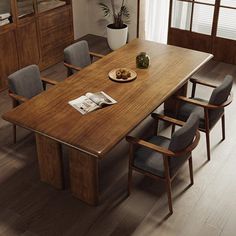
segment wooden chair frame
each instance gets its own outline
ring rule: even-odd
[[[23,96],[18,95],[9,90],[8,95],[9,93],[9,95],[12,100],[12,107],[14,108],[20,105],[20,104],[25,102],[29,100],[29,99]],[[49,84],[54,85],[58,84],[58,82],[44,77],[41,77],[41,79],[43,86],[44,90],[46,89],[46,85]],[[13,142],[16,143],[16,126],[17,125],[13,124]]]
[[[170,172],[168,159],[171,158],[185,155],[186,154],[190,154],[188,159],[191,184],[192,186],[194,183],[193,175],[192,158],[192,150],[198,145],[200,137],[199,131],[197,130],[195,137],[193,141],[185,150],[178,152],[173,152],[166,148],[153,144],[141,139],[129,136],[126,137],[126,140],[130,143],[129,160],[128,183],[128,195],[130,195],[131,189],[132,178],[132,174],[133,170],[134,170],[144,175],[152,178],[158,180],[165,181],[168,200],[169,210],[171,215],[173,212],[172,195],[171,188],[171,184],[176,175],[177,175],[179,171],[178,169],[171,177]],[[165,177],[158,176],[140,169],[133,165],[134,155],[134,146],[142,146],[153,150],[162,154],[164,169]],[[158,128],[158,124],[159,120],[165,121],[174,125],[183,126],[184,122],[162,115],[156,114],[152,114],[152,116],[157,122],[157,126],[154,128]]]
[[[64,62],[64,66],[68,69],[70,69],[78,71],[82,70],[84,68],[81,68],[81,67],[66,63],[67,62]],[[99,58],[103,58],[104,56],[104,55],[92,52],[89,52],[91,60],[92,62],[94,57]]]
[[[193,84],[191,96],[191,98],[189,98],[182,96],[176,96],[176,98],[180,101],[186,102],[203,108],[204,110],[205,128],[200,128],[198,129],[206,134],[207,155],[207,158],[209,162],[211,158],[210,149],[210,132],[215,125],[215,124],[211,127],[210,128],[209,119],[209,110],[215,110],[226,107],[227,106],[232,102],[233,97],[233,93],[231,92],[227,100],[223,104],[219,105],[213,105],[205,102],[199,101],[194,99],[196,89],[196,85],[198,84],[209,87],[214,88],[218,86],[213,84],[199,79],[191,78],[190,80]],[[218,119],[221,119],[222,127],[222,141],[225,140],[225,114],[223,113],[221,117]],[[178,111],[179,102],[178,104],[177,102],[177,107],[176,111]]]

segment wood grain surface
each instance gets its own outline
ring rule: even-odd
[[[84,69],[69,79],[53,87],[13,110],[3,115],[3,119],[39,133],[100,158],[104,157],[106,153],[155,109],[169,97],[185,84],[189,77],[208,61],[212,58],[211,54],[156,43],[137,39],[118,50],[113,52]],[[82,115],[67,103],[87,92],[97,92],[103,91],[118,101],[118,104],[101,109],[86,115]],[[117,83],[112,81],[107,78],[108,74],[111,69],[125,67],[135,70],[138,76],[136,80],[131,83]],[[147,69],[137,69],[135,59],[137,54],[145,50],[150,57],[151,66]]]
[[[40,173],[40,177],[41,181],[47,183],[51,185],[57,189],[62,189],[64,188],[63,167],[61,145],[57,142],[51,139],[41,135],[37,134],[36,133],[37,153]]]
[[[73,195],[74,196],[87,203],[91,205],[95,205],[98,204],[99,200],[99,176],[98,172],[99,170],[99,166],[98,159],[72,148],[69,149],[70,183],[70,188]]]

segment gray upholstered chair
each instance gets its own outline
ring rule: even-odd
[[[68,77],[79,71],[83,68],[91,64],[94,56],[100,58],[104,57],[103,55],[96,53],[91,52],[89,51],[89,47],[87,41],[83,40],[78,42],[77,42],[67,47],[64,51],[64,64],[67,68],[68,72]]]
[[[152,114],[152,117],[158,121],[161,120],[171,123],[171,124],[184,126],[175,132],[174,132],[171,138],[167,138],[163,136],[156,135],[146,140],[141,139],[129,136],[127,137],[127,141],[130,142],[130,155],[129,168],[128,193],[130,194],[132,178],[132,171],[134,170],[145,175],[155,179],[159,179],[165,181],[166,185],[167,194],[168,198],[169,210],[171,214],[173,213],[171,187],[171,183],[182,165],[187,161],[189,162],[189,169],[190,173],[191,185],[193,184],[192,154],[192,150],[196,147],[199,141],[200,135],[198,129],[199,119],[199,115],[195,112],[190,115],[190,116],[186,123],[182,122],[166,116],[156,114]]]
[[[189,79],[193,84],[192,94],[190,98],[185,97],[181,96],[177,96],[177,99],[180,101],[177,106],[177,114],[172,116],[180,120],[185,121],[194,109],[199,109],[200,117],[199,130],[206,133],[207,154],[207,158],[209,161],[211,157],[210,152],[210,132],[217,122],[221,119],[222,123],[222,140],[226,139],[225,138],[225,118],[224,107],[228,105],[232,102],[232,95],[231,91],[233,83],[233,76],[227,75],[222,83],[218,86],[212,84],[208,82],[197,79]],[[195,97],[196,85],[198,84],[208,86],[214,88],[214,89],[209,100],[205,100],[197,97]],[[168,115],[172,115],[169,112]]]
[[[41,78],[39,69],[37,65],[30,65],[15,72],[8,77],[9,95],[12,99],[13,103],[13,108],[25,102],[35,96],[39,94],[46,88],[46,84],[56,85],[58,82],[45,78]],[[16,141],[16,127],[17,126],[13,125],[13,130],[14,144]]]

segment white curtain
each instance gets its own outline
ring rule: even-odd
[[[170,0],[143,0],[142,4],[141,5],[141,20],[142,24],[140,24],[140,33],[141,37],[145,38],[145,39],[162,43],[167,43],[168,28],[169,14],[169,8]]]

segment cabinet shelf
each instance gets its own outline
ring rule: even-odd
[[[21,19],[27,17],[27,16],[31,16],[35,14],[34,1],[32,0],[17,0],[17,8],[18,18]]]
[[[37,0],[37,9],[38,13],[46,12],[47,11],[52,10],[59,7],[65,6],[67,3],[66,1],[56,0]]]
[[[0,3],[0,26],[1,32],[4,28],[5,30],[9,24],[10,25],[12,22],[13,24],[13,20],[11,8],[11,1],[7,0],[1,0]]]

